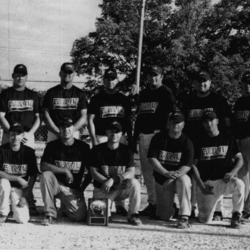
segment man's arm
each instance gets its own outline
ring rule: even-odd
[[[40,115],[41,114],[37,113],[35,114],[35,118],[36,116],[35,121],[29,132],[30,133],[34,134],[37,130],[39,127],[41,122]]]
[[[96,137],[95,130],[95,126],[94,122],[95,114],[89,114],[88,117],[88,126],[89,132],[93,145],[93,146],[98,145],[98,143]]]
[[[0,172],[0,179],[6,179],[10,181],[17,182],[21,185],[22,188],[26,188],[28,186],[28,182],[26,180],[19,176],[11,175],[5,172],[1,171]]]
[[[75,122],[74,127],[75,131],[77,131],[86,123],[87,119],[87,109],[82,109],[80,112],[80,116],[78,120]]]
[[[45,124],[46,124],[48,129],[53,133],[59,136],[59,131],[60,133],[59,129],[52,120],[49,114],[49,110],[45,108],[44,109],[44,118]]]
[[[10,125],[6,118],[5,119],[5,114],[7,113],[4,112],[0,112],[0,123],[4,131],[8,132],[10,127]]]
[[[234,156],[234,167],[230,172],[225,174],[224,179],[225,182],[228,182],[229,181],[236,176],[238,172],[242,167],[244,162],[243,161],[243,157],[241,153],[240,152],[238,153]]]

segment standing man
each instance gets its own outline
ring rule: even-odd
[[[128,146],[120,143],[121,136],[123,131],[122,126],[118,121],[114,120],[115,121],[109,121],[106,126],[106,134],[108,138],[108,141],[93,147],[91,157],[91,173],[94,180],[94,191],[93,198],[107,198],[109,201],[109,207],[111,207],[111,203],[116,200],[123,200],[129,197],[128,223],[137,226],[141,225],[141,222],[138,216],[141,201],[140,186],[139,181],[135,179],[135,168],[133,155]]]
[[[163,220],[168,220],[174,215],[173,207],[174,197],[176,191],[178,196],[180,207],[178,216],[179,218],[178,228],[182,229],[189,227],[188,219],[191,213],[191,181],[187,173],[191,168],[193,163],[194,150],[191,140],[182,133],[184,126],[184,115],[180,112],[173,112],[169,118],[169,123],[165,125],[168,129],[157,134],[152,138],[148,152],[148,156],[149,162],[154,169],[154,173],[156,192],[156,208],[157,206],[156,215],[158,216]]]
[[[48,142],[56,139],[60,138],[59,129],[59,122],[66,116],[70,116],[74,123],[74,137],[79,139],[80,137],[79,129],[85,124],[87,115],[87,101],[84,92],[72,84],[75,74],[75,68],[73,63],[67,62],[62,64],[61,69],[59,75],[61,79],[61,83],[53,88],[49,89],[45,95],[42,107],[44,111],[44,117],[48,130]]]
[[[243,218],[248,219],[250,216],[250,197],[249,192],[250,186],[249,182],[250,162],[250,71],[248,70],[243,74],[241,82],[242,82],[242,89],[243,95],[236,102],[234,106],[234,134],[239,144],[244,160],[244,164],[242,168],[239,172],[238,177],[244,181],[245,185],[245,202],[243,212]]]
[[[206,134],[203,136],[199,146],[195,150],[195,158],[193,167],[194,177],[197,183],[197,200],[199,213],[198,216],[199,220],[203,223],[209,223],[212,219],[216,204],[223,195],[228,195],[232,194],[233,209],[233,213],[231,221],[231,227],[236,228],[240,228],[240,219],[244,204],[244,182],[236,177],[238,172],[243,164],[243,158],[236,141],[228,132],[219,130],[218,127],[219,119],[214,111],[206,111],[203,115],[202,119]]]
[[[24,145],[21,143],[23,139],[24,135],[24,127],[20,124],[16,123],[11,125],[9,129],[9,143],[4,144],[0,148],[0,225],[4,223],[6,220],[10,211],[9,199],[11,202],[11,208],[13,213],[13,217],[16,222],[20,223],[24,223],[28,222],[29,218],[29,207],[27,201],[26,201],[31,190],[32,191],[36,177],[38,171],[37,166],[35,153],[33,149]]]
[[[148,86],[140,93],[139,100],[137,116],[135,124],[133,139],[133,150],[135,151],[138,139],[140,135],[139,153],[140,155],[141,169],[142,173],[147,189],[148,197],[148,201],[149,205],[139,214],[144,215],[154,218],[156,209],[155,184],[153,174],[153,170],[152,166],[148,162],[147,155],[150,142],[154,134],[165,128],[168,118],[169,114],[175,110],[175,99],[171,91],[166,86],[162,84],[163,76],[163,69],[158,66],[153,66],[148,69],[147,76]]]
[[[72,221],[82,221],[86,219],[87,208],[84,197],[83,192],[86,187],[86,183],[82,183],[85,167],[88,167],[89,157],[90,152],[89,145],[82,141],[78,140],[73,137],[74,131],[74,121],[69,117],[64,117],[59,124],[60,139],[48,143],[45,149],[41,162],[41,169],[42,173],[41,178],[41,188],[42,196],[45,206],[45,217],[41,224],[47,226],[56,222],[57,212],[54,202],[55,197],[61,199],[61,209]],[[90,182],[91,180],[84,179],[84,182]]]

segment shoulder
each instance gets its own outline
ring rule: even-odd
[[[53,87],[49,89],[48,89],[45,95],[53,94],[55,92],[59,91],[61,89],[60,85],[57,85]]]
[[[5,89],[1,92],[1,93],[2,96],[6,95],[10,95],[8,94],[13,93],[14,89],[13,91],[13,87],[9,87]]]

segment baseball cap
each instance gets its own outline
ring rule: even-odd
[[[15,123],[11,125],[9,129],[9,132],[13,131],[21,133],[25,132],[24,131],[24,129],[22,125],[18,123]]]
[[[14,69],[13,73],[16,74],[20,74],[27,75],[28,74],[27,67],[25,65],[21,64],[17,64],[14,68]]]
[[[148,71],[149,75],[150,73],[163,74],[163,69],[160,67],[156,65],[154,65],[150,67]]]
[[[176,123],[180,123],[184,121],[185,119],[185,117],[183,113],[178,111],[176,111],[172,113],[171,114],[169,118],[169,121],[174,121]]]
[[[194,78],[197,80],[203,79],[207,80],[211,80],[211,78],[208,72],[207,71],[203,71],[203,70],[195,74]]]
[[[68,118],[67,116],[63,118],[60,122],[60,126],[69,127],[73,125],[74,124],[73,120],[69,117]]]
[[[216,118],[217,118],[217,116],[215,112],[210,110],[208,110],[204,112],[202,118],[203,121],[212,120]]]
[[[61,67],[61,71],[66,72],[68,72],[73,73],[75,70],[74,64],[69,62],[65,62],[67,63],[63,63]]]
[[[117,78],[117,74],[115,70],[113,69],[106,69],[104,74],[104,78],[109,78],[110,77]]]
[[[247,83],[250,84],[250,71],[248,71],[244,72],[244,73],[241,80],[243,83]]]
[[[118,121],[114,120],[110,121],[108,121],[106,125],[106,130],[110,130],[114,129],[118,132],[121,132],[122,130],[122,126]]]

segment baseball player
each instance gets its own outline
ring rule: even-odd
[[[154,134],[165,128],[165,125],[168,119],[169,114],[175,110],[175,100],[174,96],[170,90],[166,86],[162,84],[163,76],[163,69],[158,66],[153,66],[148,69],[147,73],[147,77],[148,85],[140,94],[136,121],[135,124],[133,139],[133,150],[136,151],[137,142],[140,135],[139,152],[141,165],[141,169],[145,184],[147,188],[148,198],[148,206],[144,210],[139,213],[142,215],[146,215],[153,219],[155,215],[156,208],[155,204],[156,200],[155,195],[155,183],[153,175],[153,169],[149,163],[147,158],[148,148],[151,140]]]
[[[241,215],[244,204],[244,182],[236,177],[237,173],[243,164],[243,158],[236,141],[229,132],[219,130],[218,125],[219,119],[214,111],[206,111],[202,117],[203,123],[206,133],[202,138],[200,145],[195,148],[195,158],[193,167],[194,175],[197,185],[197,201],[199,213],[198,216],[200,222],[209,223],[212,219],[216,204],[222,195],[228,195],[232,194],[233,209],[233,213],[231,221],[231,227],[235,228],[239,228]]]
[[[35,153],[33,149],[24,145],[21,143],[23,139],[24,135],[24,128],[21,124],[15,123],[10,126],[9,131],[9,143],[4,144],[0,148],[0,224],[4,224],[6,220],[10,211],[9,200],[11,201],[11,208],[13,213],[13,217],[16,222],[20,223],[24,223],[28,222],[29,218],[29,207],[27,202],[27,198],[30,192],[30,188],[32,189],[38,172]]]
[[[117,88],[116,87],[118,82],[116,70],[112,69],[107,69],[104,74],[103,78],[104,84],[104,90],[100,92],[91,98],[90,103],[88,109],[88,120],[89,132],[94,146],[107,141],[107,138],[105,128],[105,122],[110,119],[116,119],[122,124],[123,130],[123,135],[127,132],[128,140],[130,143],[132,138],[131,114],[131,110],[129,98],[121,93],[117,92]],[[116,210],[117,214],[126,216],[127,212],[124,206],[124,202],[120,202],[116,201]],[[122,143],[126,143],[126,137],[122,136],[121,141]]]
[[[109,121],[106,126],[106,134],[109,140],[94,147],[93,147],[91,155],[91,161],[90,168],[92,176],[94,180],[94,189],[93,198],[107,198],[109,201],[109,205],[111,208],[111,203],[116,200],[123,200],[129,197],[128,223],[137,226],[141,225],[141,222],[138,216],[138,214],[140,207],[141,198],[139,181],[135,179],[135,168],[133,155],[128,146],[120,143],[121,136],[123,131],[122,126],[118,121],[114,120],[115,121]],[[110,210],[109,215],[110,217]]]
[[[150,163],[154,170],[156,197],[156,216],[163,220],[168,220],[174,215],[173,206],[175,191],[177,193],[180,203],[178,228],[182,229],[189,227],[188,219],[191,213],[191,181],[187,173],[191,168],[193,163],[194,150],[191,140],[182,133],[184,126],[184,115],[180,112],[173,112],[169,118],[168,129],[156,134],[152,139],[149,147],[148,154],[149,163]]]
[[[242,87],[243,95],[236,102],[234,106],[234,122],[233,129],[235,138],[237,139],[244,159],[244,164],[242,168],[239,172],[238,177],[244,181],[245,185],[245,198],[246,198],[243,211],[243,218],[247,220],[250,216],[250,199],[249,190],[250,186],[249,182],[250,160],[250,117],[250,71],[248,70],[243,74],[242,79]]]
[[[85,124],[87,115],[87,101],[84,92],[72,84],[75,74],[75,68],[73,63],[66,62],[62,64],[59,75],[61,79],[61,83],[53,88],[49,89],[45,95],[42,107],[44,111],[44,116],[45,122],[48,128],[48,135],[47,142],[60,138],[59,123],[63,117],[68,116],[72,118],[74,122],[74,137],[79,139],[80,137],[79,129]]]
[[[73,137],[74,131],[74,122],[72,118],[65,116],[59,124],[60,139],[48,143],[41,160],[41,190],[42,196],[45,206],[45,217],[42,221],[41,224],[47,226],[56,222],[57,215],[57,211],[54,203],[54,199],[57,198],[61,200],[61,209],[72,221],[82,221],[86,219],[86,214],[87,210],[83,192],[86,185],[82,183],[85,167],[88,167],[88,162],[90,150],[89,145],[82,141],[78,140]],[[89,182],[90,180],[85,179],[84,182]]]

